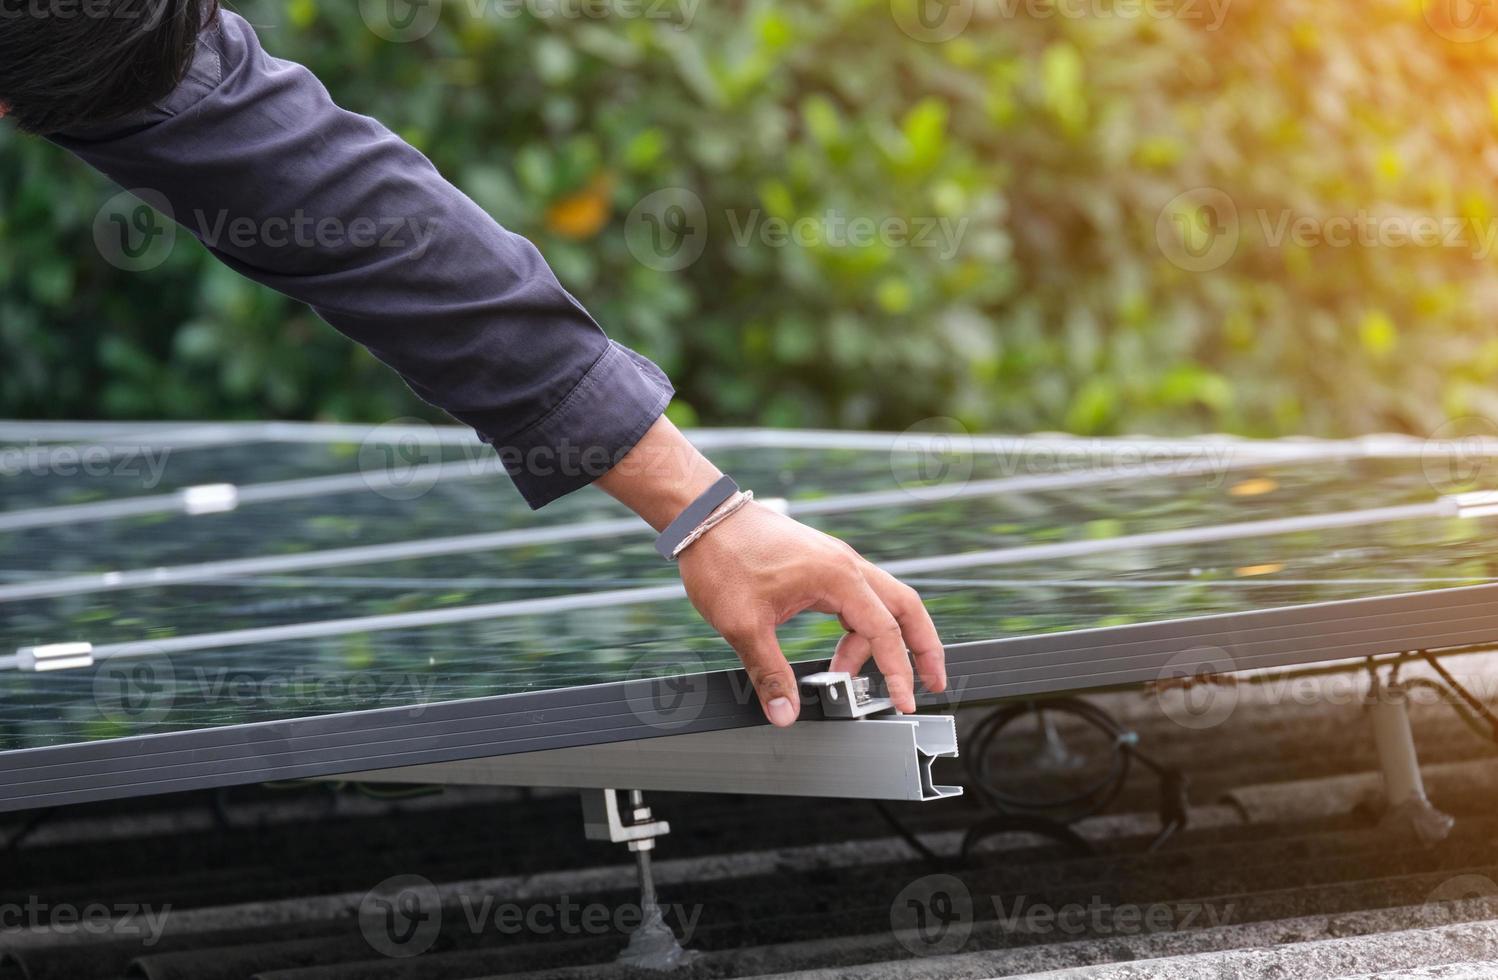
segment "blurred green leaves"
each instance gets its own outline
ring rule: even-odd
[[[979,0],[963,30],[938,43],[914,40],[878,0],[741,0],[725,5],[667,5],[673,17],[539,17],[496,4],[449,2],[436,30],[411,43],[386,42],[363,23],[357,4],[246,0],[239,5],[273,53],[310,64],[345,107],[377,116],[416,145],[496,219],[533,240],[611,334],[660,360],[682,392],[674,417],[705,423],[903,428],[924,417],[954,416],[973,429],[1341,434],[1385,429],[1430,430],[1446,417],[1498,407],[1498,256],[1469,248],[1310,243],[1274,240],[1283,218],[1321,221],[1356,213],[1461,220],[1475,239],[1494,232],[1498,62],[1491,40],[1456,43],[1430,27],[1418,6],[1387,0],[1291,0],[1226,6],[1221,24],[1188,16],[1120,16],[1104,3],[1085,16],[1027,16],[1037,5]],[[0,129],[0,413],[19,416],[301,417],[376,420],[423,411],[398,379],[301,308],[221,270],[184,235],[162,267],[127,274],[101,261],[90,236],[95,215],[114,190],[48,145]],[[626,217],[650,193],[676,186],[704,202],[707,248],[678,272],[646,268],[626,243]],[[932,248],[882,232],[867,242],[837,231],[857,219],[945,228]],[[806,232],[788,243],[762,233],[772,219]],[[1206,204],[1226,196],[1237,214]]]

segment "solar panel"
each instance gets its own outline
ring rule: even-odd
[[[118,428],[83,446],[87,427],[0,428],[0,772],[0,809],[299,776],[313,776],[763,723],[732,652],[694,613],[642,524],[602,494],[587,490],[533,515],[466,433],[428,427],[233,426]],[[763,497],[784,496],[793,515],[841,537],[921,590],[948,645],[952,698],[967,701],[1138,682],[1178,669],[1245,669],[1498,639],[1493,518],[1454,506],[1491,485],[1488,446],[1435,447],[1410,440],[1256,443],[1209,440],[951,439],[711,430],[694,436],[722,467]],[[831,618],[804,614],[781,630],[784,650],[803,672],[821,668],[841,630]]]

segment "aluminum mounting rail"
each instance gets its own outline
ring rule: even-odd
[[[954,717],[943,715],[912,715],[829,721],[804,720],[785,730],[762,725],[745,729],[670,735],[636,740],[346,774],[323,778],[335,782],[544,787],[599,789],[623,787],[648,791],[696,792],[916,801],[929,801],[962,795],[962,787],[936,784],[932,771],[934,759],[956,757],[958,748]]]

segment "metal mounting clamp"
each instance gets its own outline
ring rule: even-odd
[[[862,676],[854,677],[846,672],[827,671],[806,675],[800,681],[803,691],[803,706],[816,705],[824,719],[837,720],[857,719],[895,710],[889,698],[872,697],[870,678]]]
[[[587,839],[627,844],[630,851],[653,850],[655,839],[670,832],[669,822],[655,818],[638,791],[631,792],[627,815],[623,810],[620,801],[620,791],[610,788],[594,790],[585,790],[581,795],[584,817],[584,832]]]

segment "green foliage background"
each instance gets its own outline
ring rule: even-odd
[[[344,106],[379,117],[417,146],[502,223],[533,239],[612,335],[656,358],[679,384],[678,418],[706,423],[901,428],[928,416],[955,416],[971,429],[1342,434],[1386,430],[1428,431],[1450,416],[1498,414],[1498,276],[1493,256],[1472,253],[1494,218],[1498,153],[1498,41],[1449,39],[1430,3],[1371,0],[1177,0],[1173,14],[1140,2],[981,0],[961,35],[925,44],[901,31],[888,0],[725,0],[697,5],[691,19],[504,16],[493,0],[449,0],[438,29],[418,42],[389,43],[367,28],[356,0],[240,0],[271,52],[310,64]],[[200,247],[180,241],[164,267],[139,275],[113,269],[94,250],[91,223],[115,189],[48,145],[0,129],[0,411],[14,417],[266,417],[376,420],[425,411],[387,370],[299,307],[218,267]],[[734,223],[827,214],[967,221],[955,256],[930,247],[737,244]],[[652,272],[629,253],[624,218],[643,196],[666,186],[689,187],[704,200],[711,230],[703,258],[681,272]],[[1281,219],[1359,214],[1464,222],[1466,247],[1292,245],[1272,238]],[[1204,217],[1178,196],[1205,186],[1225,191],[1239,213],[1237,248],[1221,267],[1193,272],[1170,260],[1172,228],[1189,238]]]

